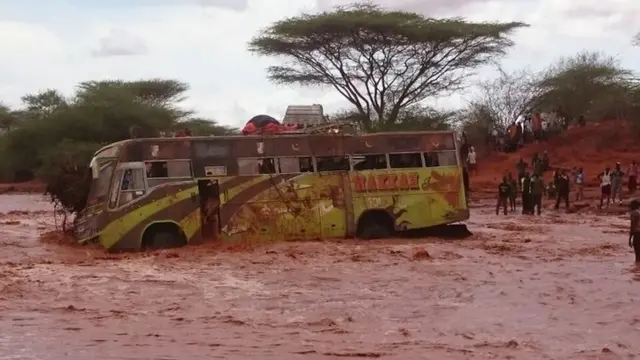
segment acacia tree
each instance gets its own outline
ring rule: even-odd
[[[538,85],[536,75],[527,70],[520,70],[508,73],[502,69],[498,69],[500,74],[497,78],[480,82],[478,85],[479,90],[476,97],[471,102],[472,113],[476,115],[481,114],[478,118],[473,120],[483,119],[484,127],[493,126],[504,128],[514,121],[532,111],[539,98],[542,93],[541,89]]]
[[[571,57],[562,59],[544,71],[538,84],[541,92],[538,102],[539,109],[549,111],[557,111],[570,119],[583,115],[595,118],[607,116],[614,116],[628,105],[633,74],[630,70],[622,68],[616,59],[600,53],[584,52]]]
[[[37,93],[24,95],[21,99],[24,105],[24,111],[25,116],[42,118],[48,116],[60,108],[67,106],[67,101],[63,95],[58,91],[54,89],[48,89]]]
[[[374,121],[386,123],[395,123],[402,109],[418,103],[428,97],[459,89],[465,79],[473,70],[498,58],[513,44],[509,36],[517,29],[528,25],[519,22],[499,23],[472,23],[459,18],[445,19],[426,18],[418,13],[399,11],[387,11],[378,6],[367,4],[356,4],[349,7],[338,7],[334,11],[317,14],[306,14],[281,20],[268,27],[250,41],[249,50],[260,55],[281,57],[286,61],[284,65],[268,67],[268,78],[277,83],[290,84],[332,86],[357,109],[365,128],[371,129]]]
[[[411,106],[401,109],[395,122],[377,122],[373,124],[369,131],[373,132],[384,131],[402,131],[425,130],[437,131],[450,130],[457,119],[458,111],[443,111],[418,104]],[[361,114],[356,110],[352,109],[348,110],[343,110],[331,115],[330,118],[334,120],[352,122],[350,123],[362,124]]]

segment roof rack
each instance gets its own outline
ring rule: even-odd
[[[353,134],[357,132],[357,128],[354,124],[350,122],[338,121],[330,121],[322,123],[313,125],[304,126],[299,130],[303,133],[311,134],[326,133],[336,133],[344,133]]]

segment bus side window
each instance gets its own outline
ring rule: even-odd
[[[259,160],[259,174],[276,174],[275,158],[264,158]]]
[[[191,178],[192,176],[191,162],[187,160],[180,160],[176,161],[154,161],[146,162],[145,164],[147,172],[147,178]]]
[[[275,164],[275,158],[265,158],[263,159],[238,159],[238,175],[244,176],[266,174],[274,174],[276,169]]]
[[[439,165],[440,166],[458,166],[457,162],[456,153],[455,151],[442,151],[437,153],[437,157]]]
[[[284,157],[278,159],[279,168],[279,172],[285,174],[311,172],[313,172],[313,165],[311,157]]]
[[[389,154],[390,166],[392,168],[422,168],[422,157],[420,153],[402,153],[400,154]]]
[[[185,160],[177,160],[173,161],[153,161],[145,162],[146,174],[150,188],[165,183],[171,182],[171,179],[192,179],[192,174],[191,161]]]
[[[387,160],[385,154],[377,154],[375,155],[352,155],[351,158],[353,169],[355,171],[367,170],[382,169],[387,169]]]
[[[330,156],[326,157],[316,157],[317,167],[317,172],[328,171],[350,171],[350,164],[348,156]]]
[[[434,152],[426,152],[424,153],[425,165],[427,167],[436,167],[440,166],[439,163],[439,158],[438,153]]]

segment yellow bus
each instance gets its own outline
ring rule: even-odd
[[[398,232],[466,221],[469,217],[463,182],[463,175],[455,132],[403,132],[364,134],[327,133],[315,134],[306,133],[241,136],[130,139],[109,145],[96,152],[91,164],[93,179],[87,207],[78,217],[76,235],[80,243],[98,242],[109,250],[133,250],[174,247],[211,241],[232,242],[241,240],[262,241],[355,237],[363,239],[386,238]]]

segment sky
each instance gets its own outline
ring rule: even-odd
[[[159,78],[171,78],[189,83],[191,87],[183,106],[195,109],[199,116],[211,118],[225,125],[240,126],[256,114],[268,114],[280,119],[289,105],[323,104],[327,114],[349,106],[333,89],[310,89],[269,84],[264,68],[276,63],[274,59],[257,57],[247,51],[247,42],[270,23],[286,17],[326,10],[352,1],[330,0],[91,0],[0,0],[0,102],[18,108],[22,94],[53,88],[71,96],[77,83],[88,80]],[[617,58],[623,66],[640,71],[640,48],[631,46],[631,38],[640,28],[640,0],[634,0],[456,0],[377,0],[373,2],[387,7],[415,11],[433,17],[461,16],[473,21],[522,21],[532,25],[514,35],[516,45],[502,62],[506,69],[524,68],[540,69],[557,59],[585,50],[604,52]],[[467,92],[430,100],[431,104],[443,107],[461,107],[472,94]],[[489,68],[478,72],[478,78],[494,76]]]

